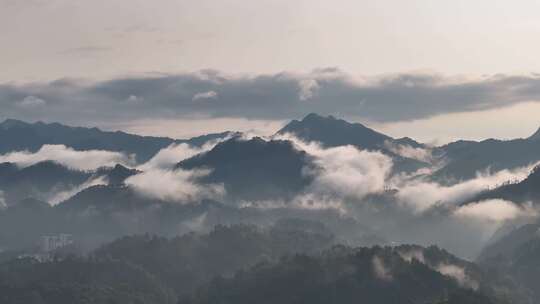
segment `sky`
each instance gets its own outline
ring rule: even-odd
[[[536,59],[540,51],[540,19],[536,17],[540,7],[539,1],[462,0],[446,1],[418,0],[398,1],[332,0],[197,0],[106,0],[83,1],[61,0],[0,0],[0,118],[52,121],[131,131],[143,134],[183,137],[227,129],[265,133],[273,132],[288,120],[300,118],[310,112],[335,115],[364,123],[395,136],[410,136],[426,142],[445,142],[459,138],[473,139],[526,137],[540,127],[540,95],[540,61]]]

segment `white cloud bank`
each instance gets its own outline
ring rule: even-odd
[[[452,278],[456,280],[460,286],[471,289],[476,290],[479,288],[479,283],[475,280],[468,276],[464,268],[456,265],[448,264],[440,264],[434,269],[444,275]]]
[[[136,175],[129,178],[124,182],[142,195],[167,201],[178,202],[196,202],[205,199],[217,199],[223,196],[225,192],[222,185],[201,185],[197,183],[197,179],[208,174],[210,171],[187,171],[179,169],[173,170],[154,169]]]
[[[491,200],[486,200],[469,204],[462,206],[455,210],[454,215],[462,218],[494,222],[502,222],[519,218],[533,217],[537,215],[537,211],[533,209],[531,205],[523,207],[517,205],[512,202],[500,199],[489,199]]]
[[[409,145],[395,144],[389,141],[385,141],[385,147],[394,153],[403,157],[417,160],[428,163],[431,163],[435,160],[432,153],[432,150],[428,148],[414,147]]]
[[[325,148],[316,142],[306,143],[289,134],[276,136],[280,139],[290,140],[298,149],[306,152],[314,158],[314,162],[321,170],[307,168],[305,173],[314,177],[312,184],[304,192],[295,198],[292,205],[300,208],[313,209],[332,208],[347,212],[344,201],[349,200],[361,203],[367,195],[381,193],[388,189],[395,189],[396,207],[404,208],[419,216],[435,207],[443,207],[450,210],[454,210],[453,215],[461,218],[474,215],[476,219],[501,222],[527,216],[535,215],[531,208],[522,208],[510,202],[492,201],[469,205],[460,208],[457,204],[473,197],[483,191],[500,185],[509,181],[520,181],[526,178],[536,164],[510,170],[504,170],[493,173],[487,172],[479,172],[475,178],[451,185],[445,185],[425,179],[401,174],[391,176],[393,163],[391,158],[379,152],[362,150],[352,146],[344,146]],[[429,149],[417,149],[410,147],[394,146],[396,153],[405,156],[425,161],[437,166]],[[287,203],[275,202],[280,208]],[[269,206],[270,202],[265,202],[263,206]]]
[[[398,253],[401,257],[401,258],[410,263],[415,260],[446,276],[450,277],[457,281],[459,285],[466,288],[470,288],[476,290],[479,286],[478,282],[470,277],[466,272],[465,268],[457,265],[446,263],[441,263],[435,266],[427,262],[424,255],[423,249],[414,248],[409,250],[398,249]]]
[[[144,171],[156,169],[170,169],[172,168],[181,161],[196,155],[207,151],[211,149],[218,143],[223,140],[213,141],[206,144],[201,147],[195,147],[184,143],[180,144],[173,144],[167,147],[162,149],[148,161],[138,167],[138,169]]]
[[[125,183],[140,194],[147,197],[168,201],[184,203],[187,202],[195,202],[205,199],[218,199],[224,196],[225,192],[224,186],[216,184],[206,185],[202,185],[196,180],[205,176],[211,172],[207,170],[191,170],[174,169],[175,165],[183,160],[207,151],[211,149],[222,140],[209,142],[201,147],[194,147],[187,144],[173,144],[161,150],[151,159],[137,168],[143,172],[128,178]]]
[[[328,148],[323,148],[317,143],[306,143],[288,134],[278,136],[277,138],[289,140],[294,144],[297,149],[304,151],[313,157],[317,169],[305,168],[305,174],[313,177],[313,181],[307,189],[293,200],[293,206],[318,209],[330,208],[343,209],[342,202],[347,199],[353,199],[360,200],[369,194],[383,191],[388,177],[391,172],[393,164],[390,158],[379,152],[360,150],[353,146],[343,146]]]
[[[43,161],[53,161],[66,166],[72,169],[83,170],[92,170],[106,166],[112,166],[119,164],[128,166],[134,163],[133,156],[127,156],[123,153],[100,150],[94,150],[78,151],[63,145],[43,145],[38,151],[34,153],[26,151],[11,152],[0,156],[0,162],[11,162],[16,164],[20,167],[27,167]]]
[[[91,178],[87,181],[80,185],[74,187],[68,190],[58,192],[53,194],[47,201],[50,205],[56,205],[72,197],[81,191],[85,189],[93,186],[102,185],[107,185],[108,183],[105,177],[94,177],[96,178]]]
[[[524,167],[511,170],[503,170],[492,174],[484,173],[480,173],[473,179],[468,180],[449,186],[445,186],[435,182],[426,181],[421,179],[411,180],[399,177],[388,182],[393,188],[398,189],[397,198],[399,203],[410,208],[417,213],[421,213],[433,207],[446,205],[461,202],[472,197],[480,192],[497,186],[509,181],[520,180],[525,179],[534,167],[534,165]]]
[[[322,172],[313,172],[315,179],[311,186],[311,190],[318,192],[340,197],[352,197],[360,199],[368,194],[380,191],[384,188],[386,179],[391,171],[392,165],[392,161],[386,156],[378,152],[371,152],[358,149],[352,146],[346,146],[324,149],[314,145],[307,147],[307,152],[315,157],[315,163],[324,169]]]

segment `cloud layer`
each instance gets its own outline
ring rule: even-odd
[[[511,170],[504,170],[490,174],[486,173],[478,173],[475,178],[447,186],[439,183],[422,179],[409,179],[406,177],[398,176],[389,181],[390,185],[398,190],[397,196],[398,202],[408,206],[416,212],[420,213],[434,207],[463,202],[484,190],[490,189],[509,181],[522,180],[527,177],[535,165],[533,165]]]
[[[191,73],[168,75],[163,74],[116,79],[98,82],[64,79],[46,83],[8,84],[0,85],[0,104],[3,116],[21,119],[59,121],[71,123],[86,124],[126,122],[133,119],[171,119],[191,117],[236,118],[267,120],[282,120],[300,117],[310,112],[354,117],[373,122],[393,122],[425,118],[440,114],[476,110],[492,109],[532,100],[540,100],[540,76],[507,76],[503,75],[473,79],[457,79],[434,74],[402,74],[379,77],[356,78],[336,69],[328,68],[315,70],[309,73],[283,73],[267,75],[228,75],[217,71],[207,70]]]
[[[93,177],[88,180],[82,184],[75,186],[70,189],[62,191],[57,192],[53,192],[49,197],[44,199],[51,205],[56,205],[72,197],[81,191],[87,188],[98,185],[107,185],[108,181],[103,177]]]
[[[26,167],[44,161],[54,161],[73,169],[84,170],[93,170],[100,167],[111,166],[118,164],[129,165],[134,163],[133,157],[129,157],[122,153],[99,150],[94,150],[78,151],[63,145],[45,145],[34,153],[26,151],[11,152],[0,156],[0,162],[11,162],[16,164],[21,167]]]
[[[197,202],[203,199],[218,199],[224,196],[225,192],[223,185],[214,184],[208,185],[202,185],[197,182],[197,179],[210,173],[208,170],[188,170],[174,169],[175,165],[181,161],[195,155],[212,149],[219,141],[212,141],[200,147],[195,147],[185,144],[173,144],[168,147],[161,150],[151,159],[137,168],[143,172],[129,178],[125,181],[126,185],[130,186],[141,195],[166,201],[185,203],[192,202]]]
[[[223,196],[224,190],[223,185],[200,185],[196,182],[197,178],[207,175],[209,171],[160,170],[162,169],[150,170],[136,175],[129,178],[124,182],[142,195],[167,201],[185,203],[198,202],[203,199],[217,199]]]
[[[488,200],[477,202],[463,206],[457,209],[454,214],[457,216],[469,219],[497,222],[502,222],[515,219],[521,217],[529,217],[536,216],[538,212],[530,207],[520,207],[512,202],[500,199],[491,199],[493,200]]]

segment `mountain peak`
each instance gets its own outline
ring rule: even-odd
[[[330,115],[326,116],[320,115],[316,113],[309,113],[309,114],[305,116],[302,120],[303,121],[313,121],[330,120],[339,120],[334,117],[335,116]]]
[[[114,185],[122,185],[126,179],[134,175],[141,173],[142,172],[136,169],[131,169],[117,163],[114,167],[102,167],[97,170],[96,175],[103,175],[107,177],[109,184]]]
[[[207,183],[223,184],[227,197],[234,201],[265,201],[283,198],[288,199],[293,197],[311,181],[311,177],[305,174],[306,168],[312,168],[311,158],[303,151],[297,150],[290,141],[282,140],[272,140],[266,141],[258,136],[248,140],[244,140],[240,138],[232,138],[216,145],[213,149],[182,161],[175,167],[186,170],[211,169],[210,174],[198,180]]]
[[[392,140],[392,138],[369,128],[359,123],[352,123],[330,116],[325,117],[311,112],[300,121],[294,119],[276,134],[285,134],[290,133],[305,141],[314,141],[319,142],[326,146],[354,145],[362,148],[371,149],[379,148],[388,140]]]
[[[325,116],[315,113],[311,113],[307,115],[299,122],[306,123],[320,123],[333,124],[350,125],[363,126],[361,127],[368,128],[363,125],[359,123],[352,123],[342,119],[336,118],[335,116],[331,115]]]

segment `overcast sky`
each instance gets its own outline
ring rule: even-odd
[[[540,81],[535,73],[540,71],[540,32],[540,1],[459,0],[447,1],[419,0],[332,0],[157,0],[100,0],[84,1],[62,0],[0,0],[0,118],[8,117],[117,128],[142,133],[181,137],[221,129],[254,129],[259,132],[270,132],[288,120],[313,112],[332,114],[367,123],[395,136],[407,135],[426,141],[447,141],[460,137],[476,139],[491,137],[506,138],[527,136],[540,126]]]

